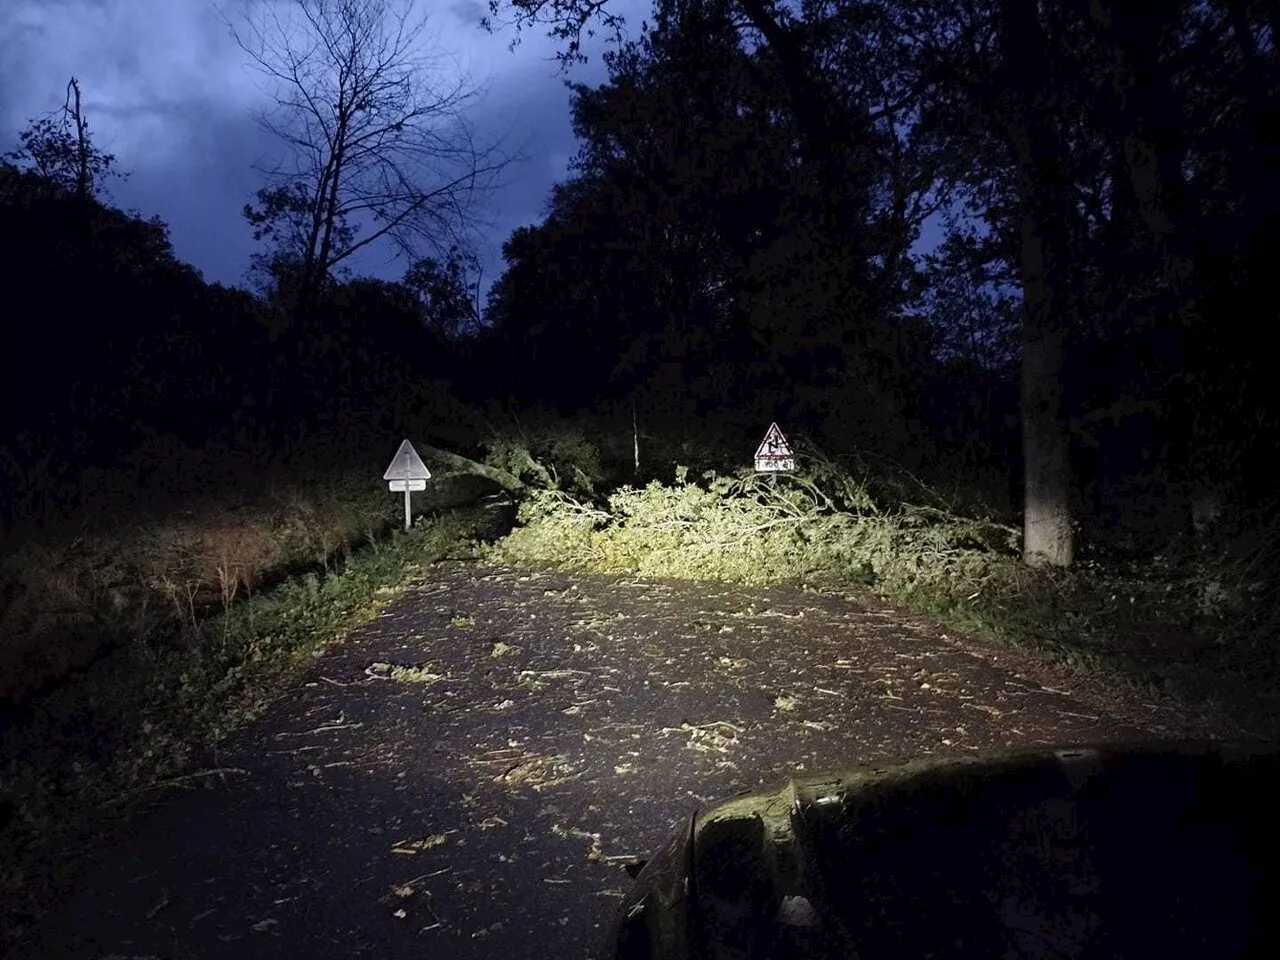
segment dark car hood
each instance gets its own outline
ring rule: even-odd
[[[775,791],[743,796],[701,811],[676,830],[666,847],[648,862],[621,908],[607,956],[675,960],[782,957],[1137,957],[1277,955],[1276,801],[1280,756],[1276,745],[1178,743],[1129,746],[1090,745],[1011,751],[859,767],[836,773],[794,778]]]

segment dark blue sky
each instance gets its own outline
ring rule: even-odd
[[[267,102],[262,80],[226,31],[211,0],[0,0],[0,149],[11,149],[28,120],[61,106],[70,75],[79,78],[86,112],[99,147],[115,154],[130,179],[111,184],[110,197],[116,204],[168,222],[177,255],[200,269],[208,280],[241,285],[256,245],[240,211],[263,181],[251,165],[281,150],[256,124],[255,115]],[[459,59],[481,94],[466,113],[481,142],[501,140],[521,150],[526,159],[505,171],[505,182],[476,213],[482,222],[480,250],[486,288],[501,270],[501,244],[515,227],[538,222],[551,185],[563,177],[576,145],[569,123],[569,92],[554,57],[557,46],[539,32],[524,32],[520,45],[509,52],[513,28],[489,35],[477,25],[486,8],[476,0],[448,0],[418,6],[429,14],[434,46]],[[599,83],[607,76],[598,54],[606,48],[599,37],[588,50],[592,62],[572,68],[568,76],[576,82]],[[651,9],[650,0],[610,0],[611,9],[622,13],[634,35]],[[404,268],[388,261],[385,251],[353,264],[357,272],[397,278]],[[223,7],[234,19],[247,0],[229,0]]]

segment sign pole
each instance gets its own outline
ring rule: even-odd
[[[406,482],[404,494],[404,509],[405,531],[409,532],[411,528],[411,493]]]

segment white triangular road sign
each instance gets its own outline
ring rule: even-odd
[[[384,475],[383,480],[422,480],[429,479],[431,475],[425,464],[408,439],[404,439]]]
[[[769,428],[755,455],[755,469],[759,472],[791,471],[795,469],[794,456],[792,449],[775,421]]]
[[[775,421],[769,428],[764,439],[755,453],[756,458],[769,457],[790,457],[795,456],[787,440]]]

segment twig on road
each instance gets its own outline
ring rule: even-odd
[[[226,774],[234,774],[247,775],[247,771],[241,768],[233,767],[218,767],[195,772],[186,775],[170,778],[151,784],[121,793],[105,801],[109,806],[124,802],[130,798],[152,790],[173,786],[184,786],[193,781],[213,776],[225,777]]]

